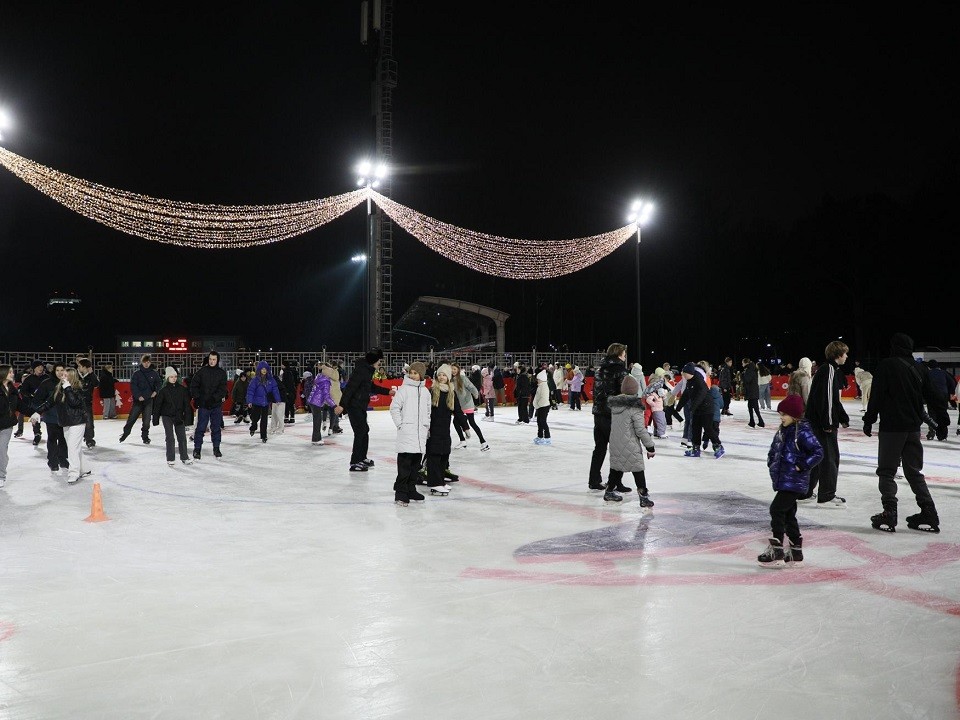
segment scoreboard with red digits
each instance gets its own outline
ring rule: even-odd
[[[214,350],[221,352],[230,352],[244,349],[242,341],[238,336],[210,336],[162,335],[157,334],[149,335],[142,334],[117,336],[117,350],[121,352],[198,353]]]

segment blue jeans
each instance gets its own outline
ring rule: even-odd
[[[203,408],[199,408],[197,412],[197,419],[196,428],[194,436],[194,445],[195,449],[200,449],[202,445],[204,435],[209,421],[211,428],[212,443],[214,448],[219,448],[221,440],[221,426],[223,418],[222,407],[217,407],[212,409]]]

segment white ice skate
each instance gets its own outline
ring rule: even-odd
[[[447,496],[451,490],[450,486],[444,485],[439,486],[430,487],[430,491],[431,495]]]

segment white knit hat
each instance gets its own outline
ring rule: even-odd
[[[171,366],[167,366],[164,371],[165,380],[172,376],[177,377],[178,375],[177,371]]]
[[[441,373],[445,374],[448,380],[452,379],[452,367],[448,364],[444,363],[435,371],[434,375],[435,379]]]

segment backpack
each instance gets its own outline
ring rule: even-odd
[[[492,382],[494,389],[501,389],[505,388],[505,383],[503,379],[502,373],[499,368],[494,370]]]

